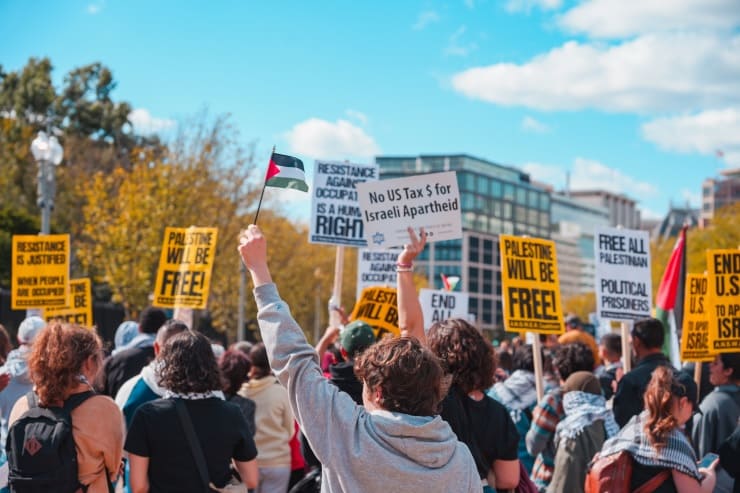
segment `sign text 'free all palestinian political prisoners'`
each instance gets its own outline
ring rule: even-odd
[[[12,240],[12,259],[13,263],[11,285],[11,310],[23,310],[50,307],[66,307],[69,303],[70,236],[66,234],[60,235],[13,235]]]
[[[710,351],[717,353],[740,352],[740,250],[707,250],[708,287],[710,302],[709,316],[711,321],[710,328]]]
[[[159,266],[155,286],[153,305],[161,307],[174,308],[180,307],[196,309],[202,309],[206,308],[214,259],[216,251],[217,233],[217,228],[202,227],[178,228],[166,227],[165,232]]]
[[[379,340],[388,333],[397,336],[400,334],[398,326],[397,293],[395,288],[374,287],[370,287],[363,290],[355,305],[350,318],[352,320],[361,320],[372,326],[377,340]]]
[[[368,181],[376,181],[378,177],[378,169],[377,165],[316,161],[314,168],[314,178],[312,194],[310,242],[315,243],[355,246],[366,246],[367,242],[364,235],[363,221],[355,185]]]
[[[398,256],[402,250],[372,250],[364,248],[358,250],[358,265],[357,292],[356,296],[359,300],[362,291],[366,288],[372,286],[395,286],[397,281],[396,264]]]
[[[709,323],[708,276],[704,274],[687,274],[686,278],[683,319],[683,325],[684,329],[681,334],[681,360],[697,362],[711,361],[714,357],[709,345],[709,334],[710,330]]]
[[[595,257],[595,289],[597,297],[597,309],[599,318],[603,320],[630,321],[651,317],[652,296],[649,239],[649,232],[614,228],[602,228],[595,231],[594,243]]]
[[[555,245],[551,240],[535,238],[523,238],[507,235],[500,235],[499,245],[501,261],[501,271],[504,323],[507,331],[528,331],[549,334],[558,334],[564,331]]]
[[[424,327],[427,331],[434,323],[443,321],[452,318],[460,318],[464,320],[468,319],[469,294],[461,292],[452,292],[441,290],[435,290],[422,288],[419,293],[419,299],[422,309],[424,320]]]
[[[459,192],[455,172],[438,173],[418,175],[402,178],[360,183],[356,185],[364,222],[365,234],[369,248],[385,248],[404,245],[409,242],[408,227],[412,227],[417,231],[423,227],[427,234],[427,242],[433,242],[461,238],[462,234]]]
[[[72,279],[69,284],[70,288],[70,303],[67,307],[56,308],[48,307],[43,309],[42,317],[48,321],[54,319],[61,319],[68,323],[74,324],[91,329],[94,325],[93,320],[91,282],[89,278],[81,278],[79,279]]]

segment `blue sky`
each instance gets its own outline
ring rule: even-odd
[[[213,113],[231,113],[245,143],[255,140],[265,161],[273,144],[282,152],[300,156],[310,169],[315,158],[369,162],[375,154],[396,155],[464,153],[530,171],[533,179],[561,188],[569,171],[573,188],[606,188],[635,198],[647,217],[659,217],[666,213],[670,202],[699,206],[702,180],[728,168],[740,167],[740,5],[737,0],[487,0],[340,2],[298,2],[93,0],[43,1],[0,0],[0,62],[6,70],[18,70],[32,56],[52,58],[57,83],[74,67],[100,60],[112,69],[119,84],[113,97],[131,102],[137,110],[131,117],[139,130],[169,129],[206,107]]]

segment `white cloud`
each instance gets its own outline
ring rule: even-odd
[[[447,45],[444,51],[445,55],[466,57],[471,52],[477,49],[478,45],[474,42],[466,43],[462,39],[467,29],[464,25],[456,30],[450,37]]]
[[[101,12],[104,6],[105,2],[102,0],[97,2],[89,3],[86,8],[87,13],[91,15],[95,15]]]
[[[291,130],[286,133],[286,137],[292,152],[316,158],[342,159],[348,157],[370,157],[380,153],[380,149],[375,140],[362,129],[345,120],[340,119],[333,123],[319,118],[310,118],[295,125]]]
[[[658,195],[658,189],[653,185],[624,174],[619,169],[610,167],[598,161],[577,157],[574,162],[571,174],[571,189],[575,190],[596,189],[604,189],[616,193],[621,193],[637,199],[648,197],[654,197]]]
[[[581,3],[566,12],[559,20],[559,24],[565,29],[599,38],[623,38],[641,34],[672,30],[731,30],[740,23],[740,7],[736,0],[590,0]]]
[[[574,190],[605,190],[626,195],[637,200],[644,198],[658,196],[658,189],[653,185],[625,174],[618,169],[610,167],[598,161],[577,157],[569,170],[563,166],[532,162],[524,164],[520,167],[530,175],[533,180],[551,184],[557,189],[564,189],[567,173],[570,172],[570,182],[569,189]]]
[[[430,24],[438,22],[440,18],[439,14],[435,11],[425,11],[420,13],[414,25],[413,23],[412,29],[417,30],[422,30]]]
[[[740,107],[729,107],[724,109],[703,111],[697,114],[654,119],[642,125],[642,134],[645,139],[656,144],[664,150],[686,153],[697,153],[717,156],[724,160],[726,164],[733,166],[740,166]]]
[[[133,127],[135,132],[139,134],[150,134],[160,132],[174,128],[176,124],[175,120],[153,117],[147,109],[141,108],[137,108],[129,113],[128,118]]]
[[[468,69],[453,76],[452,85],[459,92],[469,97],[503,105],[517,105],[546,110],[570,110],[590,108],[621,112],[686,111],[739,103],[740,99],[737,82],[740,78],[740,35],[725,37],[718,35],[689,33],[644,36],[618,45],[606,45],[571,41],[535,57],[525,64],[502,63]]]
[[[681,195],[684,201],[688,202],[692,207],[700,207],[702,203],[702,199],[701,195],[698,190],[692,190],[685,188],[681,190]]]
[[[530,116],[525,116],[522,120],[521,124],[521,128],[525,131],[533,133],[545,133],[550,130],[549,126]]]
[[[508,0],[504,8],[509,12],[524,12],[529,13],[532,9],[537,8],[544,10],[553,10],[559,8],[562,4],[562,0]]]
[[[348,117],[352,118],[358,121],[363,125],[367,125],[368,118],[364,113],[352,109],[348,109],[344,112]]]
[[[661,221],[665,216],[665,214],[662,214],[650,208],[645,207],[640,205],[639,209],[641,214],[641,220]]]

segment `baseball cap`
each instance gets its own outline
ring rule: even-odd
[[[339,337],[341,345],[350,357],[354,356],[356,353],[360,353],[375,342],[375,337],[374,332],[371,326],[365,322],[360,320],[356,320],[346,325],[341,332]]]
[[[20,342],[26,344],[31,344],[39,332],[46,326],[46,322],[40,317],[34,315],[23,320],[20,325],[17,332],[17,337]]]

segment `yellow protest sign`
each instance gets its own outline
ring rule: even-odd
[[[736,352],[740,351],[740,250],[723,249],[723,250],[707,250],[708,288],[710,303],[709,317],[710,321],[709,342],[711,351],[717,353]]]
[[[708,280],[706,274],[687,274],[685,287],[683,328],[681,340],[681,360],[699,362],[710,361],[715,357],[709,347],[709,317]]]
[[[51,307],[63,307],[68,305],[69,264],[70,254],[70,235],[61,235],[18,235],[12,237],[12,257],[13,261],[11,285],[11,309],[18,310]]]
[[[180,307],[196,309],[202,309],[206,308],[210,285],[213,264],[215,257],[217,237],[217,228],[201,227],[178,228],[166,227],[156,281],[153,306],[172,308]]]
[[[528,331],[549,334],[558,334],[564,331],[555,244],[550,240],[531,238],[523,238],[507,235],[501,235],[499,244],[501,263],[502,293],[504,309],[504,323],[507,331]]]
[[[363,289],[362,293],[355,306],[351,315],[351,320],[360,320],[364,321],[374,328],[376,339],[380,339],[387,334],[391,334],[395,336],[401,335],[398,326],[398,318],[396,289],[392,288],[372,286]]]
[[[89,278],[70,279],[70,303],[68,306],[59,308],[45,308],[42,315],[45,320],[62,319],[66,322],[89,328],[93,327],[91,282]]]

